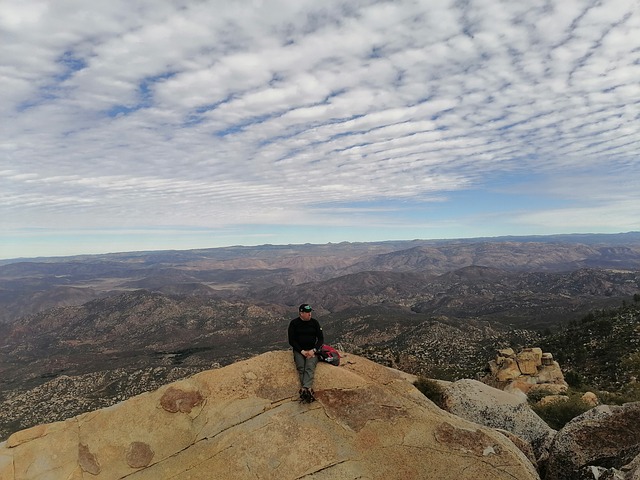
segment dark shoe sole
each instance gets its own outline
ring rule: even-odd
[[[305,388],[300,393],[300,402],[305,403],[311,403],[315,401],[316,401],[316,399],[313,394],[310,390]]]

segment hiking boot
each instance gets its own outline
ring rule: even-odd
[[[304,403],[309,403],[310,393],[310,392],[308,388],[301,388],[299,391],[300,401]]]
[[[316,401],[315,395],[313,390],[309,388],[305,387],[300,390],[300,401],[304,403],[312,403],[312,402]]]

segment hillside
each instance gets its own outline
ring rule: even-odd
[[[138,289],[145,289],[172,294],[196,294],[222,298],[252,298],[273,295],[287,298],[287,305],[295,305],[299,300],[297,291],[271,292],[272,288],[287,288],[320,282],[365,272],[406,273],[430,278],[467,267],[480,266],[510,272],[533,273],[556,273],[580,270],[633,272],[640,270],[640,232],[631,232],[626,234],[604,235],[571,235],[443,240],[421,240],[313,245],[265,245],[254,247],[230,247],[181,251],[135,252],[69,257],[7,260],[0,261],[0,323],[7,323],[24,316],[58,306],[79,305],[91,299]]]
[[[626,303],[618,308],[595,310],[579,320],[572,321],[558,331],[547,335],[541,338],[541,345],[548,351],[555,352],[555,357],[569,374],[565,376],[575,385],[619,392],[629,392],[635,389],[640,395],[640,390],[636,381],[640,376],[640,295],[636,295],[634,303]]]
[[[98,407],[107,406],[175,379],[218,365],[226,365],[250,355],[286,347],[286,326],[291,315],[290,310],[193,296],[168,296],[143,290],[92,301],[80,307],[66,307],[23,318],[9,328],[5,325],[0,344],[0,439],[13,431],[39,423],[67,418]],[[320,316],[328,341],[380,363],[430,377],[448,379],[473,378],[493,356],[496,348],[540,345],[540,332],[526,329],[515,329],[499,323],[472,319],[463,320],[427,315],[391,304],[346,309],[334,314],[326,313]],[[637,345],[622,338],[608,342],[618,345],[617,351],[629,353]],[[545,348],[561,358],[564,346],[549,343]],[[570,333],[564,337],[568,341],[582,339]]]
[[[475,319],[501,323],[519,328],[541,328],[578,318],[592,309],[617,305],[624,299],[629,299],[640,290],[640,275],[635,271],[620,271],[583,269],[567,272],[516,272],[490,267],[471,265],[439,275],[428,275],[418,272],[365,271],[321,281],[285,286],[276,286],[252,292],[250,298],[263,302],[294,306],[301,297],[333,314],[352,308],[363,309],[374,306],[392,306],[405,307],[416,313],[465,320]]]

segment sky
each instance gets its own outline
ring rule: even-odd
[[[289,244],[578,233],[614,233],[640,230],[640,0],[532,0],[526,1],[470,0],[317,1],[305,0],[0,0],[0,259],[148,250],[205,248],[233,245]]]

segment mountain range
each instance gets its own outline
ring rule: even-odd
[[[272,350],[287,348],[286,328],[301,302],[311,303],[330,344],[412,373],[452,379],[470,377],[482,369],[496,348],[538,344],[544,331],[557,331],[595,310],[614,308],[640,292],[640,232],[614,235],[589,235],[452,240],[422,240],[314,245],[272,245],[181,251],[115,253],[90,256],[4,260],[0,266],[0,437],[38,423],[61,419],[116,402],[180,377]],[[58,407],[44,411],[36,406],[45,401]]]

